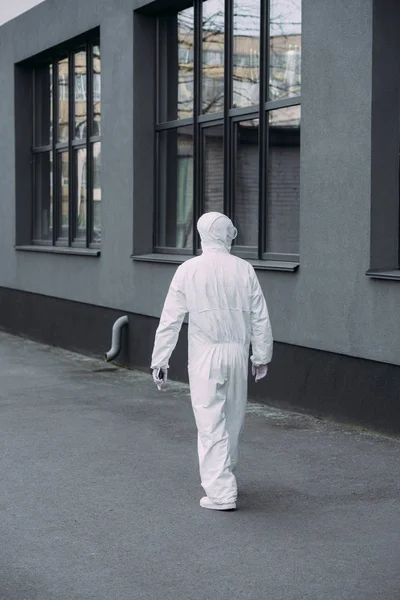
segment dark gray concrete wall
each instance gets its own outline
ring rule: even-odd
[[[134,263],[129,256],[134,252],[147,252],[151,249],[153,188],[151,165],[152,157],[152,64],[152,18],[134,16],[133,8],[145,3],[131,0],[47,1],[0,29],[0,120],[2,131],[0,142],[0,286],[104,306],[150,316],[158,316],[175,266],[162,264]],[[373,0],[303,0],[303,61],[300,237],[301,266],[298,273],[260,272],[260,279],[268,300],[275,338],[281,342],[400,364],[400,336],[397,321],[400,287],[396,282],[371,281],[364,275],[370,265],[371,191],[371,160],[373,21],[382,32],[387,10],[400,11],[387,0],[373,14]],[[104,237],[101,258],[91,258],[15,252],[14,63],[100,25],[102,53],[102,115],[103,137],[102,164]],[[384,68],[384,53],[373,58]],[[394,99],[386,108],[394,113]]]

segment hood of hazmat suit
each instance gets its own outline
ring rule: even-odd
[[[237,230],[230,219],[221,213],[215,212],[210,212],[205,214],[197,221],[197,229],[199,233],[203,250],[223,250],[230,251],[232,242],[237,236]]]
[[[171,354],[176,345],[180,329],[185,315],[189,315],[188,345],[189,349],[189,378],[192,404],[198,430],[198,447],[201,481],[207,495],[215,504],[235,503],[237,494],[236,480],[233,472],[237,464],[239,435],[243,425],[247,399],[247,384],[249,347],[251,343],[253,365],[267,365],[272,359],[273,340],[267,305],[254,269],[248,262],[230,254],[231,245],[238,232],[227,216],[216,212],[209,212],[200,217],[197,226],[201,241],[203,253],[183,263],[177,270],[168,291],[155,339],[151,368],[168,368]]]

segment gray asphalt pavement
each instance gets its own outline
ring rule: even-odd
[[[400,442],[250,403],[238,470],[239,499],[237,512],[223,513],[200,509],[199,500],[202,495],[197,468],[196,435],[187,386],[173,383],[165,393],[157,393],[149,375],[116,368],[105,363],[0,333],[0,600],[399,600],[400,592]]]

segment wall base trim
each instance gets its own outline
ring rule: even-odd
[[[259,402],[290,408],[318,416],[348,423],[391,434],[400,434],[400,366],[356,358],[308,348],[275,342],[273,359],[267,378],[256,385],[250,377],[249,397]],[[0,328],[7,332],[80,353],[103,358],[110,345],[112,325],[118,317],[128,314],[129,322],[122,335],[122,351],[118,358],[118,363],[150,372],[149,368],[153,343],[158,320],[148,316],[0,287]],[[171,362],[170,378],[187,382],[187,326],[184,325]]]

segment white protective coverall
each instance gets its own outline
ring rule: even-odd
[[[200,217],[197,226],[201,239],[203,253],[179,266],[169,288],[155,339],[151,368],[169,368],[169,359],[176,345],[184,316],[189,313],[188,349],[189,355],[188,365],[191,399],[198,432],[198,449],[201,483],[209,499],[216,504],[227,504],[237,501],[237,486],[234,472],[238,458],[238,440],[244,421],[247,398],[247,386],[249,345],[252,344],[252,365],[267,365],[272,359],[273,340],[267,306],[258,279],[252,266],[247,262],[230,254],[231,244],[237,233],[230,219],[221,213],[209,212]]]

